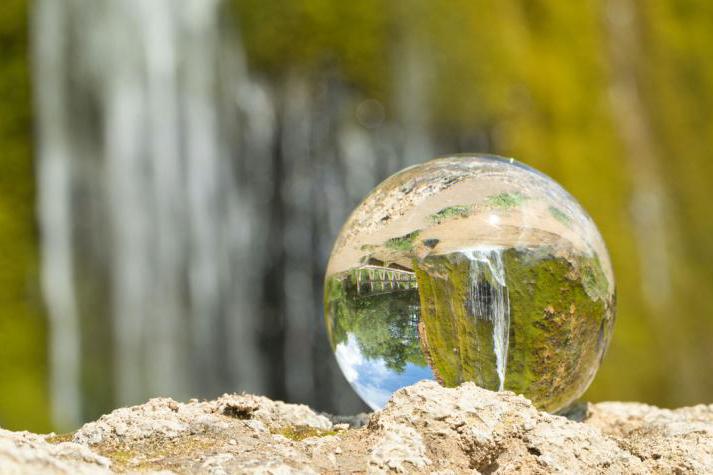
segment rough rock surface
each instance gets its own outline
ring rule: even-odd
[[[56,474],[99,474],[110,473],[111,461],[107,458],[99,455],[91,450],[86,446],[67,441],[53,440],[47,437],[26,432],[12,432],[0,429],[0,473],[5,474],[43,473]]]
[[[177,473],[383,473],[388,472],[453,474],[458,473],[713,473],[713,405],[667,410],[636,403],[606,403],[583,405],[569,416],[582,422],[537,411],[528,400],[508,392],[494,393],[468,383],[450,390],[431,382],[423,382],[397,392],[383,411],[375,412],[365,426],[351,429],[348,424],[338,424],[304,406],[287,404],[252,395],[226,395],[213,401],[181,403],[165,398],[153,399],[140,406],[119,409],[83,427],[73,434],[47,436],[0,430],[0,473],[22,474],[49,473],[54,474],[132,472]]]

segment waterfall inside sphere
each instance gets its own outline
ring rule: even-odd
[[[573,197],[551,178],[515,160],[493,156],[473,155],[441,158],[403,170],[378,185],[354,211],[342,229],[330,257],[325,280],[325,317],[330,343],[343,374],[362,399],[375,410],[382,407],[394,391],[423,379],[434,379],[448,387],[469,381],[490,390],[510,390],[527,397],[542,410],[557,411],[572,403],[589,387],[611,339],[615,312],[615,284],[608,253],[594,222]]]

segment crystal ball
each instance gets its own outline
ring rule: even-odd
[[[589,387],[611,339],[615,313],[615,288],[613,272],[605,245],[592,219],[568,192],[546,175],[513,159],[482,155],[444,157],[400,171],[377,186],[353,212],[339,234],[329,260],[325,281],[325,320],[330,343],[343,374],[360,397],[373,409],[382,408],[395,390],[428,378],[450,387],[469,381],[489,390],[509,390],[529,398],[538,408],[555,413],[575,401]]]

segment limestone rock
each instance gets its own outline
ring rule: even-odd
[[[117,472],[184,473],[260,473],[264,474],[357,472],[376,473],[598,473],[713,473],[713,406],[698,406],[670,411],[636,403],[606,403],[583,405],[576,416],[581,422],[538,411],[527,399],[509,392],[490,392],[469,383],[449,389],[432,382],[423,382],[398,391],[384,409],[371,415],[367,424],[356,428],[352,420],[318,415],[306,406],[287,404],[252,395],[225,395],[213,401],[177,402],[167,398],[155,398],[140,406],[119,409],[65,436],[47,436],[0,430],[0,473],[101,474]]]
[[[34,474],[38,473],[55,474],[102,474],[109,473],[110,460],[95,453],[86,446],[70,442],[49,443],[45,437],[25,432],[12,432],[0,429],[0,474]]]
[[[700,405],[672,410],[662,409],[644,404],[632,403],[609,402],[590,405],[586,421],[590,425],[600,428],[603,433],[617,440],[624,449],[637,456],[655,473],[711,473],[713,469],[713,405]]]
[[[316,414],[305,405],[286,404],[280,401],[273,401],[265,397],[249,395],[230,395],[226,394],[214,401],[202,402],[179,403],[169,398],[155,398],[142,405],[118,409],[94,422],[86,424],[74,435],[73,440],[78,443],[91,445],[98,444],[109,438],[120,438],[124,440],[144,439],[148,437],[157,437],[174,438],[182,435],[204,431],[208,427],[227,429],[230,425],[227,418],[234,418],[251,421],[249,425],[256,431],[266,431],[265,426],[301,426],[319,429],[330,429],[332,425],[327,417]]]

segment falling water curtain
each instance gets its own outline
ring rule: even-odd
[[[323,271],[332,241],[348,212],[379,179],[405,165],[428,158],[431,148],[417,97],[426,98],[424,75],[428,71],[414,45],[405,43],[399,71],[409,72],[402,89],[404,115],[412,118],[397,130],[387,123],[378,129],[361,127],[352,111],[366,99],[330,73],[314,80],[296,72],[267,82],[249,72],[235,23],[226,20],[225,3],[218,0],[37,0],[34,9],[36,101],[39,134],[38,177],[43,289],[50,315],[51,389],[57,427],[72,427],[115,406],[136,403],[156,394],[176,397],[213,396],[226,391],[250,390],[336,412],[352,412],[364,409],[338,372],[323,332],[321,301]]]

